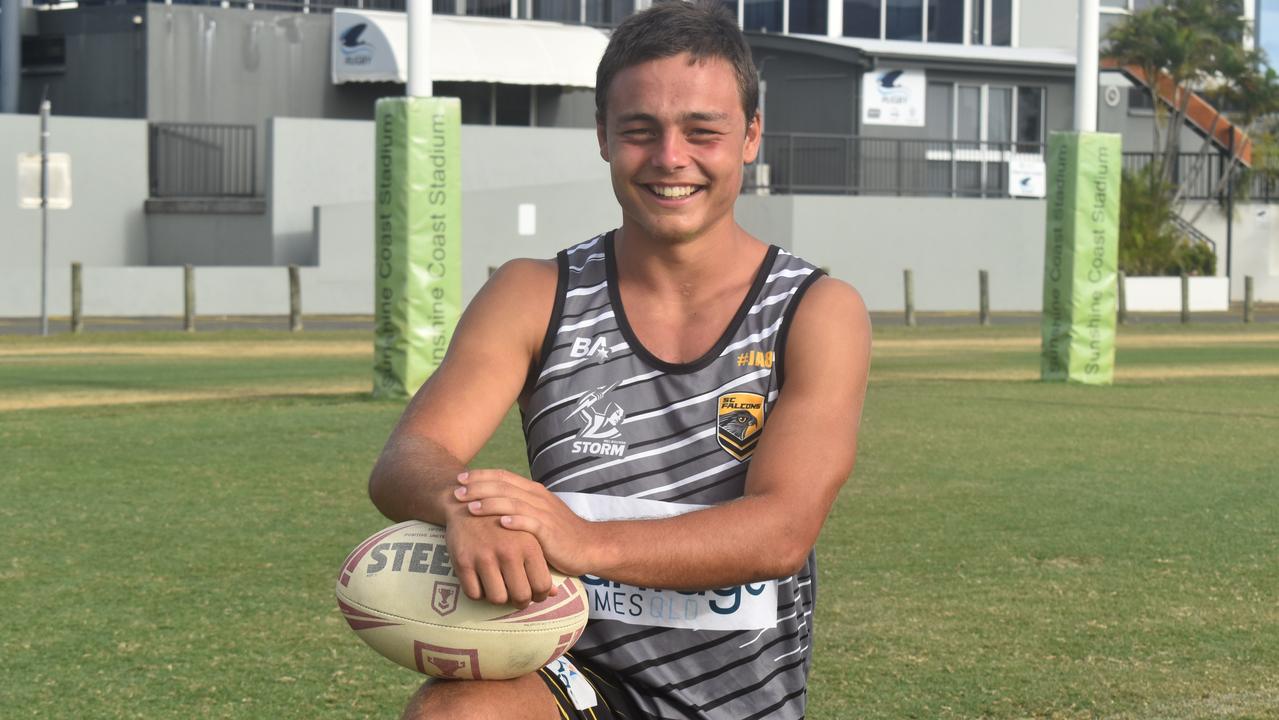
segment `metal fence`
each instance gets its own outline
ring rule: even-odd
[[[613,27],[635,11],[635,0],[431,0],[434,14],[503,18],[530,19],[603,27]],[[358,9],[402,12],[406,10],[406,0],[172,0],[173,4],[212,6],[311,13],[325,13],[337,9]],[[80,0],[80,6],[116,4],[141,4],[152,0]],[[52,4],[55,0],[37,0],[37,4]]]
[[[184,123],[150,123],[149,128],[149,163],[150,193],[152,197],[256,197],[256,128],[251,125],[227,125]]]
[[[778,194],[832,194],[965,197],[1009,197],[1009,163],[1020,160],[1042,161],[1046,150],[1043,144],[952,140],[889,139],[848,135],[805,133],[765,133],[760,161],[768,165],[767,177],[748,173],[744,191],[750,192],[764,188]],[[1192,200],[1220,199],[1213,193],[1230,164],[1220,153],[1199,154],[1185,153],[1179,157],[1174,172],[1174,182],[1189,181],[1186,197]],[[1265,202],[1279,202],[1279,181],[1236,167],[1236,198]],[[1153,153],[1124,153],[1123,168],[1130,171],[1149,165]]]
[[[761,158],[769,167],[769,189],[778,193],[900,195],[919,195],[969,197],[1005,197],[1009,195],[1009,162],[1022,159],[1043,160],[1043,145],[1035,143],[1002,143],[943,140],[890,139],[828,134],[798,133],[765,133]]]
[[[1220,153],[1210,152],[1205,154],[1191,153],[1182,153],[1177,156],[1172,173],[1173,184],[1179,186],[1186,183],[1185,198],[1192,200],[1221,200],[1227,188],[1220,181],[1230,167],[1229,158]],[[1279,202],[1279,180],[1261,173],[1249,172],[1241,164],[1234,167],[1235,200],[1247,199],[1258,202]],[[1124,170],[1132,172],[1148,166],[1153,160],[1154,153],[1124,153]]]

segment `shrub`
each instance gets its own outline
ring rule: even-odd
[[[1216,255],[1210,246],[1185,237],[1173,222],[1173,202],[1175,187],[1158,176],[1151,164],[1143,168],[1123,173],[1121,191],[1121,210],[1119,240],[1119,269],[1130,276],[1153,276],[1178,275],[1183,272],[1194,275],[1214,275],[1216,266]]]

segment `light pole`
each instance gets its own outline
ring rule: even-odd
[[[1098,68],[1099,44],[1099,0],[1079,0],[1079,7],[1077,53],[1077,65],[1075,81],[1075,107],[1074,128],[1076,132],[1096,132],[1097,124]]]

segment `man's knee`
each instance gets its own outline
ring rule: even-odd
[[[555,720],[561,717],[552,697],[540,678],[535,673],[515,680],[493,681],[428,681],[412,697],[402,716],[403,720]]]

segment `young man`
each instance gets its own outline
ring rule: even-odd
[[[624,217],[621,228],[561,252],[556,261],[517,260],[504,265],[469,306],[442,365],[413,399],[372,472],[369,495],[392,520],[415,518],[445,526],[454,565],[467,596],[523,606],[549,596],[551,568],[584,578],[592,592],[592,620],[568,661],[514,681],[428,682],[411,701],[405,718],[563,718],[798,718],[804,716],[815,593],[814,543],[830,507],[853,465],[869,360],[870,331],[866,311],[856,291],[790,254],[754,239],[733,220],[744,164],[754,160],[760,141],[757,74],[736,22],[714,2],[694,5],[678,2],[653,5],[616,28],[597,74],[598,139]],[[521,406],[532,480],[495,469],[466,468],[515,401]]]

